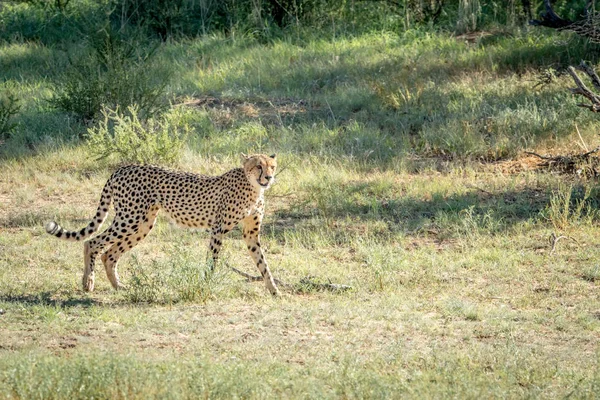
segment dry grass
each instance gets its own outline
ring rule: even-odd
[[[4,311],[0,333],[5,398],[29,397],[32,389],[14,379],[23,374],[45,382],[45,397],[58,387],[72,390],[65,377],[78,373],[85,382],[92,359],[114,372],[98,375],[94,393],[114,397],[125,396],[112,391],[117,380],[129,388],[128,397],[184,398],[197,395],[187,375],[203,369],[194,381],[205,386],[208,397],[388,397],[403,394],[410,397],[482,397],[562,396],[592,397],[598,384],[598,280],[589,279],[598,260],[596,220],[570,219],[577,243],[562,241],[552,256],[547,239],[552,229],[542,216],[562,178],[533,171],[513,175],[493,173],[477,168],[415,174],[387,169],[360,174],[351,162],[303,165],[303,159],[281,154],[291,165],[271,191],[263,240],[275,275],[289,282],[310,274],[353,285],[356,290],[345,294],[320,293],[286,294],[280,299],[270,298],[262,284],[249,284],[222,267],[205,300],[164,302],[164,297],[146,297],[146,304],[133,302],[130,294],[114,292],[100,270],[96,292],[90,295],[80,292],[81,245],[60,242],[43,233],[42,221],[55,216],[66,226],[76,228],[95,207],[96,197],[111,168],[83,174],[76,169],[55,167],[54,159],[77,163],[78,152],[65,151],[7,165],[0,178],[2,194],[7,200],[0,229],[0,306]],[[161,218],[153,234],[120,263],[124,282],[130,283],[137,270],[152,274],[152,267],[174,275],[184,267],[203,272],[208,234],[178,229]],[[226,263],[254,272],[237,231],[225,243]],[[185,164],[184,169],[222,171],[235,165],[235,159],[201,160],[201,168]],[[157,375],[173,383],[173,393],[138,380]],[[249,378],[256,368],[265,371],[261,380]],[[246,379],[231,383],[226,376],[233,372]],[[186,287],[167,281],[173,294]],[[140,370],[120,370],[122,361]],[[39,367],[44,365],[56,372],[49,374]]]

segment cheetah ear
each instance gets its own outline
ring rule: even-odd
[[[240,153],[241,155],[241,159],[242,163],[245,163],[249,158],[249,156],[248,155],[244,153]]]
[[[270,154],[270,158],[275,159],[276,158],[276,154],[272,154],[271,156]]]

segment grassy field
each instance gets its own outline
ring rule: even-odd
[[[565,154],[597,146],[598,117],[577,107],[568,77],[558,76],[545,85],[536,86],[543,71],[598,58],[599,48],[569,35],[532,31],[490,32],[472,38],[412,29],[402,34],[291,36],[265,43],[254,38],[217,35],[160,43],[151,61],[155,80],[164,79],[169,118],[174,115],[190,128],[177,169],[217,175],[239,165],[239,152],[277,152],[281,171],[268,195],[263,242],[274,276],[289,283],[305,277],[353,285],[350,292],[287,291],[282,298],[271,298],[263,284],[245,282],[227,266],[256,273],[238,232],[232,232],[225,242],[223,263],[213,275],[206,272],[208,233],[178,229],[161,215],[153,233],[121,261],[120,272],[128,291],[113,292],[102,270],[98,272],[94,294],[81,292],[82,245],[58,241],[44,232],[43,223],[54,218],[69,229],[82,228],[93,214],[102,186],[120,160],[116,156],[98,160],[84,136],[95,121],[82,121],[52,105],[82,48],[9,41],[0,46],[0,86],[17,94],[23,107],[14,118],[16,126],[0,148],[0,399],[144,398],[596,398],[600,392],[600,316],[599,193],[595,179],[536,168],[537,160],[522,151]]]

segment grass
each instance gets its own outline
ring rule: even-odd
[[[595,398],[600,388],[600,322],[597,190],[595,181],[523,167],[522,149],[558,152],[579,151],[575,123],[589,147],[595,146],[598,123],[595,116],[579,109],[567,89],[571,84],[565,76],[541,88],[533,88],[539,71],[551,64],[558,66],[596,57],[596,49],[567,35],[552,36],[537,32],[498,32],[469,43],[448,34],[414,30],[403,34],[386,33],[334,38],[288,37],[263,44],[250,37],[216,36],[165,42],[156,49],[156,62],[172,74],[166,95],[192,130],[178,168],[215,175],[239,165],[239,152],[277,152],[283,170],[268,193],[263,243],[273,274],[282,281],[295,282],[306,276],[352,285],[354,290],[340,294],[312,291],[272,299],[262,284],[247,283],[227,269],[227,264],[255,273],[238,230],[227,235],[223,263],[212,276],[206,268],[208,233],[175,228],[162,214],[152,234],[122,260],[119,272],[129,291],[114,292],[100,270],[93,295],[81,292],[82,246],[60,242],[44,233],[43,223],[54,218],[69,229],[83,226],[94,212],[100,189],[117,164],[113,158],[97,161],[81,136],[88,127],[70,115],[53,109],[47,101],[61,86],[61,66],[67,65],[69,47],[14,42],[0,45],[1,80],[17,90],[23,107],[14,120],[18,125],[0,148],[0,355],[0,398],[399,398]],[[552,253],[551,234],[572,237],[558,242]]]
[[[83,153],[69,149],[6,166],[2,176],[2,196],[9,199],[2,221],[0,269],[2,366],[2,397],[86,398],[94,394],[101,397],[184,398],[204,393],[210,397],[397,397],[526,397],[593,397],[598,385],[598,331],[597,226],[596,220],[573,220],[577,228],[568,232],[579,242],[562,240],[552,256],[547,239],[554,228],[547,218],[555,191],[565,190],[561,177],[533,172],[505,175],[468,168],[461,171],[409,173],[400,171],[359,172],[353,162],[309,164],[297,173],[303,159],[290,154],[278,156],[296,166],[280,176],[271,191],[263,241],[272,269],[278,278],[294,283],[307,274],[355,286],[353,292],[342,294],[311,292],[300,295],[288,293],[281,299],[270,298],[262,284],[248,284],[222,266],[213,278],[206,278],[206,233],[177,229],[162,217],[152,235],[123,260],[120,271],[129,291],[114,292],[100,270],[96,290],[91,296],[80,292],[81,248],[75,244],[58,242],[43,233],[41,222],[53,216],[68,226],[80,226],[94,206],[98,189],[111,169],[92,171],[70,167]],[[253,267],[237,231],[225,243],[225,263],[253,273]],[[232,158],[212,161],[201,157],[202,171],[214,171],[236,163]],[[490,195],[468,186],[482,183]],[[354,192],[348,182],[364,189]]]

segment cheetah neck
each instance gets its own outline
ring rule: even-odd
[[[263,188],[257,188],[256,186],[252,185],[253,193],[254,194],[253,199],[256,202],[254,203],[258,202],[264,198],[264,193],[265,189]]]

